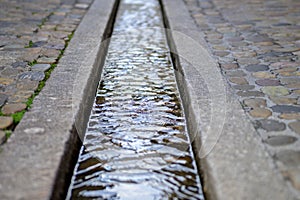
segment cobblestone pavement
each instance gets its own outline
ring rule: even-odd
[[[294,0],[247,0],[243,1],[235,0],[185,0],[192,16],[203,33],[212,53],[219,64],[222,73],[233,90],[255,127],[268,151],[275,161],[279,169],[289,185],[292,185],[291,189],[296,193],[300,191],[300,92],[300,63],[299,59],[300,53],[300,1]]]
[[[4,142],[11,131],[31,104],[33,98],[43,86],[51,71],[56,65],[73,33],[92,1],[93,0],[29,0],[25,1],[21,0],[0,0],[0,101],[1,114],[0,119],[0,144]]]

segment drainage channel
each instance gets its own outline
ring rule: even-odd
[[[159,2],[155,0],[121,0],[105,63],[101,81],[100,81],[83,143],[68,192],[67,199],[196,199],[204,199],[197,169],[187,132],[186,124],[173,70],[164,30]]]

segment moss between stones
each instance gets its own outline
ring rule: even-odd
[[[46,82],[49,78],[53,70],[54,70],[62,56],[63,56],[64,52],[68,45],[74,34],[74,32],[72,32],[72,33],[68,35],[68,39],[65,42],[65,46],[63,50],[61,50],[59,55],[55,63],[52,63],[50,68],[45,72],[45,78],[41,81],[40,81],[38,86],[33,95],[29,98],[28,99],[26,103],[27,107],[26,110],[21,111],[13,114],[9,116],[13,117],[13,125],[8,128],[4,130],[6,134],[6,138],[8,139],[13,131],[17,125],[21,120],[28,109],[31,108],[34,98],[41,92],[46,83]],[[31,61],[33,62],[28,62],[28,65],[32,66],[38,63],[37,62],[36,60]],[[28,46],[32,46],[32,41],[30,41]],[[0,116],[2,116],[4,115],[0,110]]]

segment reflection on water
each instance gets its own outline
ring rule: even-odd
[[[191,199],[203,199],[200,183],[186,131],[186,126],[173,72],[162,24],[162,20],[158,2],[154,0],[143,1],[139,0],[126,0],[121,3],[108,53],[104,71],[99,86],[90,118],[84,142],[74,174],[68,195],[68,199]]]

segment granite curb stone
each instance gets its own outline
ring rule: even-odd
[[[35,99],[30,110],[26,112],[23,118],[6,144],[4,145],[0,154],[0,200],[7,200],[34,199],[63,199],[68,185],[68,173],[72,173],[72,163],[78,152],[79,137],[78,134],[84,132],[85,128],[85,119],[89,112],[97,85],[101,68],[105,55],[105,43],[100,42],[107,36],[107,32],[110,28],[112,16],[116,9],[117,1],[95,0],[79,25],[64,55],[48,80],[46,85]],[[64,9],[71,9],[68,5]],[[75,123],[78,119],[81,123]]]
[[[272,159],[265,150],[260,138],[235,96],[234,91],[226,86],[226,100],[225,104],[219,102],[222,106],[215,104],[218,109],[209,106],[209,98],[213,103],[212,95],[219,90],[214,86],[223,82],[222,78],[218,77],[216,73],[220,73],[218,66],[227,70],[232,70],[237,69],[237,65],[229,65],[219,64],[213,58],[209,49],[210,45],[219,44],[221,43],[220,39],[214,39],[206,44],[204,35],[215,34],[208,26],[204,26],[202,33],[198,28],[192,19],[188,10],[182,0],[161,0],[166,17],[165,22],[168,28],[172,30],[166,34],[173,36],[169,40],[172,52],[176,52],[177,57],[173,55],[173,62],[176,63],[177,74],[177,79],[185,110],[190,136],[192,138],[194,150],[203,179],[204,192],[209,199],[295,199],[295,197],[290,191],[288,186],[282,177],[274,164]],[[224,37],[235,37],[233,30],[224,23],[220,23],[218,13],[212,10],[212,4],[208,1],[201,1],[200,4],[196,2],[192,7],[191,13],[199,13],[199,5],[203,6],[208,9],[205,14],[214,18],[212,23],[220,25],[217,31],[224,34]],[[210,122],[212,115],[219,116],[224,115],[224,111],[226,115],[220,136],[216,136],[217,132],[209,132],[209,130],[217,130],[221,123],[217,121]],[[265,94],[259,91],[241,91],[239,95],[252,98],[257,96],[264,97]],[[252,37],[252,42],[269,42],[269,39],[263,35],[260,38]],[[250,54],[246,54],[240,53],[236,55],[243,59],[249,56],[256,56],[252,51]],[[203,15],[196,15],[200,17],[194,19],[197,23],[203,25]],[[252,71],[258,71],[267,69],[267,66],[259,66]],[[202,158],[201,154],[206,151],[211,152]],[[231,55],[219,54],[220,57],[229,57]],[[191,39],[193,42],[186,41],[184,36]],[[235,38],[231,41],[240,40],[242,38]],[[197,44],[197,48],[192,48],[193,44]],[[214,147],[211,151],[209,151],[210,145]],[[214,139],[208,133],[217,137]],[[214,90],[208,90],[209,87]],[[218,117],[214,120],[220,120]]]

